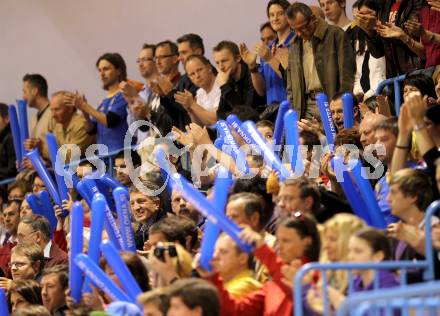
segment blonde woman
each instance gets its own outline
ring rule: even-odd
[[[334,216],[323,224],[322,231],[323,249],[320,262],[347,262],[348,246],[348,242],[351,235],[364,228],[366,225],[362,220],[353,214],[343,213],[339,213]],[[346,291],[348,284],[348,275],[347,271],[337,270],[328,272],[328,279],[329,285],[343,293]]]

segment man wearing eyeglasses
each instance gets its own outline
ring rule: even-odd
[[[317,113],[316,95],[320,92],[324,92],[330,99],[339,92],[349,92],[353,91],[355,66],[353,49],[350,44],[349,39],[341,28],[328,24],[323,20],[315,16],[312,11],[306,4],[296,2],[287,9],[287,14],[290,25],[296,34],[288,53],[287,88],[288,98],[295,110],[299,113],[301,118],[312,119]]]

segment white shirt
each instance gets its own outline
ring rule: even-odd
[[[221,94],[220,86],[215,82],[210,92],[207,93],[205,89],[199,88],[197,91],[196,96],[196,100],[197,104],[198,104],[206,110],[212,112],[216,112],[219,105]]]
[[[49,241],[46,245],[44,249],[44,257],[46,258],[50,258],[50,251],[52,244],[52,240],[49,240]]]

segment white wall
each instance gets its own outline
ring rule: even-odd
[[[207,56],[211,58],[211,49],[219,40],[227,39],[238,42],[244,41],[251,45],[258,40],[258,29],[260,24],[266,20],[265,10],[267,1],[245,0],[72,0],[0,0],[0,102],[13,103],[15,99],[21,97],[21,78],[26,73],[42,73],[49,82],[49,93],[62,89],[71,90],[78,90],[86,94],[92,104],[97,103],[105,94],[101,87],[95,65],[96,57],[105,52],[119,52],[124,58],[127,64],[129,78],[140,79],[135,62],[138,51],[144,42],[155,43],[165,39],[174,40],[182,34],[192,32],[200,34],[204,40],[207,51]],[[305,3],[317,4],[317,0],[309,0]],[[346,7],[350,8],[354,0],[349,0]]]

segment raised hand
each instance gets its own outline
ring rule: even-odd
[[[436,11],[439,11],[440,13],[440,0],[427,0],[428,4],[432,7],[430,8]]]
[[[249,51],[249,50],[245,43],[240,43],[239,47],[240,53],[240,55],[242,59],[251,69],[256,67],[256,62],[257,54],[253,52]]]
[[[121,90],[123,94],[125,99],[128,101],[132,98],[136,97],[138,94],[138,92],[134,85],[132,83],[124,81],[122,81],[121,83],[120,81],[119,87]]]
[[[255,45],[255,49],[254,50],[257,55],[262,59],[266,60],[267,62],[271,57],[271,50],[262,42],[260,42]]]
[[[379,35],[384,38],[390,38],[403,39],[403,38],[406,34],[401,28],[391,23],[385,22],[387,23],[378,22],[377,27],[376,29]]]
[[[178,91],[178,92],[174,94],[174,99],[186,109],[184,110],[190,111],[195,101],[193,96],[192,93],[187,90],[183,91],[185,92]]]
[[[405,25],[405,26],[411,34],[413,34],[416,36],[421,37],[425,36],[426,33],[425,30],[422,25],[418,21],[414,20],[409,20],[403,24]]]
[[[224,85],[229,81],[230,77],[230,75],[232,70],[231,68],[224,71],[219,70],[221,69],[217,69],[218,75],[217,73],[216,81],[217,83],[220,87]]]

